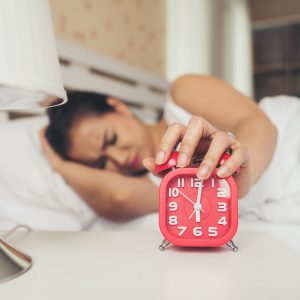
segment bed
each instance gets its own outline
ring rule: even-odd
[[[39,130],[48,123],[44,110],[28,110],[24,111],[1,112],[0,134],[2,145],[0,151],[0,229],[7,229],[21,222],[39,230],[98,230],[102,229],[117,230],[134,230],[149,231],[158,230],[157,214],[151,214],[123,224],[114,223],[97,216],[77,195],[65,182],[59,174],[53,172],[46,158],[41,150],[38,135]],[[169,84],[161,78],[118,61],[103,56],[87,49],[63,41],[58,39],[58,49],[64,83],[67,90],[86,90],[110,94],[121,99],[130,105],[134,112],[146,122],[152,122],[158,119],[161,115]],[[300,252],[300,225],[294,225],[283,222],[273,223],[266,220],[254,221],[241,218],[241,230],[267,231]],[[12,122],[10,118],[17,119]]]

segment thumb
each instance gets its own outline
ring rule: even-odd
[[[161,173],[157,173],[155,169],[156,169],[156,167],[155,158],[151,157],[149,158],[147,158],[143,160],[143,164],[146,169],[154,175],[158,177],[162,177],[162,174]]]
[[[146,158],[143,160],[143,164],[146,169],[152,173],[155,174],[155,159],[152,157],[148,158]]]

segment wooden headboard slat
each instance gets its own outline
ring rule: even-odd
[[[168,84],[164,79],[159,77],[159,76],[130,65],[118,60],[107,57],[89,49],[70,43],[60,39],[57,39],[57,44],[59,56],[60,58],[82,66],[83,68],[88,66],[102,71],[111,74],[138,82],[142,85],[156,87],[163,90],[167,90]]]

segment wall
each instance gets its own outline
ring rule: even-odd
[[[50,4],[52,12],[56,34],[60,37],[90,48],[110,57],[121,60],[143,69],[157,74],[164,77],[165,73],[165,0],[50,0]]]

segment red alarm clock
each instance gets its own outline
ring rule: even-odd
[[[173,151],[168,161],[162,165],[157,165],[156,172],[166,174],[160,185],[159,194],[159,224],[161,232],[165,238],[159,249],[162,250],[171,243],[177,246],[194,247],[218,247],[226,244],[235,251],[239,250],[233,242],[232,239],[237,230],[238,222],[238,195],[236,183],[232,176],[225,178],[219,178],[216,173],[217,169],[207,180],[199,180],[196,175],[197,168],[176,168],[178,151]],[[218,166],[222,164],[230,156],[230,152],[226,151],[220,161]]]

